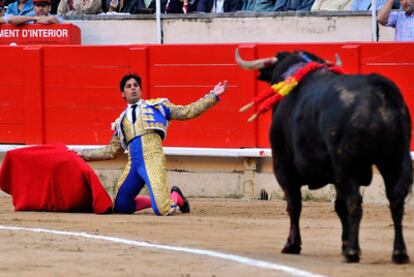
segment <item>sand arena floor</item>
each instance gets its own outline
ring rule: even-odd
[[[390,260],[393,240],[393,227],[389,211],[386,206],[364,205],[364,213],[361,226],[360,239],[362,258],[360,264],[345,264],[340,255],[340,223],[330,202],[304,202],[301,224],[303,244],[302,255],[284,255],[279,253],[288,233],[288,219],[285,209],[285,204],[282,200],[260,201],[247,201],[232,199],[190,199],[192,210],[190,214],[182,214],[172,217],[155,217],[150,210],[132,215],[106,215],[34,212],[14,212],[10,197],[0,196],[0,226],[14,226],[34,228],[44,228],[64,231],[79,232],[158,244],[178,246],[217,251],[223,253],[232,254],[287,266],[316,274],[331,276],[414,276],[414,263],[403,265],[393,265]],[[282,271],[256,267],[218,258],[189,253],[185,253],[128,245],[107,241],[45,233],[0,229],[0,276],[261,276],[298,276]],[[406,215],[404,221],[406,242],[410,256],[414,261],[414,208],[406,208]]]

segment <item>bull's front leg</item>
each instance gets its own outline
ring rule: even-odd
[[[362,216],[362,197],[359,191],[359,187],[354,184],[349,183],[345,184],[341,184],[337,189],[339,201],[343,201],[346,205],[348,226],[348,235],[343,235],[343,238],[348,238],[347,243],[343,241],[343,255],[346,261],[350,263],[358,263],[360,259],[359,234],[359,229],[360,223]]]
[[[284,247],[281,252],[289,254],[300,254],[301,250],[301,239],[299,223],[300,216],[302,207],[302,203],[300,186],[289,187],[284,189],[285,196],[287,203],[287,211],[289,215],[290,219],[290,229],[288,238],[286,243]]]

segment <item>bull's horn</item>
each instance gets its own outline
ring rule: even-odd
[[[340,67],[344,66],[343,65],[342,61],[338,53],[336,53],[335,56],[335,65]]]
[[[277,58],[275,57],[266,58],[262,59],[258,59],[253,61],[244,61],[240,56],[239,51],[236,47],[235,55],[235,59],[238,65],[245,69],[261,69],[270,65],[272,65],[277,62]]]

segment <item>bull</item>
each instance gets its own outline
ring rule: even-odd
[[[325,65],[309,73],[280,101],[272,107],[272,120],[270,128],[270,141],[273,158],[273,170],[285,196],[290,222],[289,235],[281,253],[300,254],[301,248],[301,238],[299,222],[302,207],[301,186],[308,185],[309,189],[317,189],[329,184],[334,184],[336,192],[335,209],[342,224],[342,254],[347,262],[355,263],[360,261],[359,229],[362,212],[362,198],[360,187],[369,185],[372,178],[372,165],[376,166],[383,178],[394,226],[394,241],[392,259],[394,263],[408,263],[409,259],[404,240],[402,223],[406,196],[411,192],[412,180],[412,166],[410,154],[411,124],[409,112],[400,91],[392,81],[378,74],[360,75],[338,74]],[[236,49],[236,61],[242,68],[259,70],[258,79],[267,82],[271,85],[279,83],[310,62],[326,65],[330,64],[314,54],[306,52],[280,52],[274,57],[251,61],[243,60]]]

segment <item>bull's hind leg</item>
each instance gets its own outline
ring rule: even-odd
[[[395,170],[395,164],[386,166],[379,164],[378,167],[384,179],[387,197],[390,204],[390,209],[394,225],[394,231],[395,233],[392,257],[393,262],[400,264],[409,262],[409,257],[407,254],[406,246],[404,240],[402,223],[404,212],[404,201],[410,190],[412,181],[412,172],[411,159],[408,154],[401,168]]]
[[[284,247],[281,252],[289,254],[300,254],[301,248],[301,239],[299,223],[300,213],[301,215],[302,203],[300,186],[289,186],[284,189],[285,196],[287,203],[287,211],[289,215],[290,219],[290,229],[288,238],[286,243]]]
[[[359,262],[360,258],[359,235],[359,228],[362,215],[362,197],[359,191],[359,186],[354,182],[346,182],[337,184],[337,193],[336,208],[343,225],[343,232],[342,236],[343,240],[343,249],[342,253],[346,260],[346,262],[354,263]]]
[[[343,198],[344,197],[337,197],[335,203],[335,210],[337,213],[341,221],[342,227],[342,237],[341,235],[342,242],[342,254],[345,255],[345,251],[347,247],[348,243],[348,236],[349,228],[348,219],[348,215],[346,203]],[[337,194],[338,196],[338,191]]]

